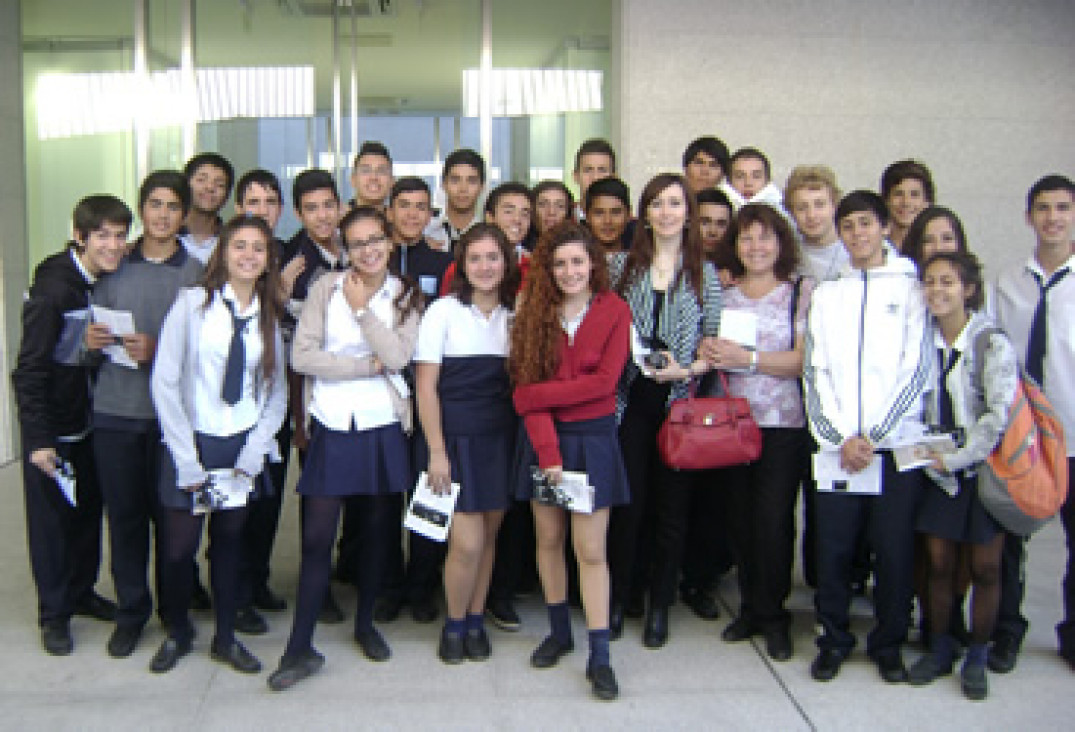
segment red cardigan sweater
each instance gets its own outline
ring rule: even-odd
[[[564,333],[560,344],[560,362],[555,374],[550,380],[517,387],[514,392],[514,405],[522,418],[542,469],[563,464],[554,423],[582,421],[610,415],[615,412],[616,387],[630,351],[631,312],[627,304],[615,293],[605,292],[594,297],[572,343]]]

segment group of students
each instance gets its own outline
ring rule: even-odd
[[[1027,625],[1020,613],[1023,538],[1006,532],[977,500],[973,471],[1001,436],[1020,366],[1041,382],[1069,428],[1075,429],[1068,318],[1075,184],[1049,175],[1030,189],[1027,213],[1038,246],[1026,264],[1000,275],[986,311],[984,278],[954,212],[936,205],[931,173],[918,161],[899,161],[884,171],[880,190],[841,194],[830,168],[795,167],[781,192],[763,152],[703,136],[686,147],[682,174],[662,172],[646,183],[635,210],[606,140],[588,140],[575,155],[579,202],[563,182],[503,183],[490,190],[478,215],[487,169],[479,154],[463,148],[448,155],[443,169],[444,210],[434,217],[430,187],[418,177],[393,178],[391,155],[381,143],[365,142],[352,170],[355,199],[342,205],[333,176],[315,168],[295,177],[291,199],[303,228],[287,243],[274,237],[284,198],[275,176],[254,169],[235,184],[236,216],[225,223],[219,215],[232,189],[233,166],[214,152],[195,156],[182,171],[155,171],[144,180],[137,199],[143,234],[128,246],[132,212],[112,195],[88,196],[73,211],[73,241],[38,266],[24,307],[22,344],[13,378],[22,429],[28,537],[44,649],[57,656],[72,652],[71,616],[86,615],[116,622],[106,650],[114,657],[131,656],[155,607],[168,634],[149,667],[165,673],[192,649],[191,608],[214,608],[213,659],[250,674],[262,665],[234,635],[268,630],[260,611],[287,607],[267,583],[288,457],[298,448],[302,556],[291,633],[268,686],[281,692],[325,664],[312,642],[316,624],[344,619],[329,587],[341,518],[335,576],[358,588],[353,639],[369,660],[387,661],[392,651],[378,628],[408,604],[416,621],[434,621],[442,583],[447,614],[436,653],[446,665],[490,657],[485,617],[506,631],[519,629],[512,597],[537,574],[551,629],[529,659],[535,668],[551,668],[573,649],[570,602],[580,600],[589,637],[586,675],[601,700],[619,696],[609,650],[629,618],[641,618],[644,646],[664,647],[676,594],[703,619],[720,615],[712,590],[734,563],[741,604],[721,638],[732,643],[760,635],[774,661],[793,657],[789,611],[798,495],[804,495],[803,574],[816,591],[819,651],[810,672],[820,682],[834,678],[855,644],[848,613],[855,589],[872,571],[877,622],[866,648],[885,681],[924,684],[950,672],[963,641],[962,691],[971,699],[987,696],[986,673],[1013,669]],[[764,436],[758,461],[717,471],[678,471],[661,459],[656,434],[673,400],[724,391],[747,399]],[[460,487],[446,548],[414,533],[400,544],[401,511],[420,471],[437,494]],[[929,469],[898,471],[891,452],[929,431],[953,434],[957,452],[933,455]],[[555,498],[566,473],[581,472],[594,493],[587,511],[569,511]],[[1059,653],[1075,667],[1075,585],[1069,559]],[[116,605],[96,594],[103,506],[107,515]],[[907,670],[901,658],[916,594],[929,651]],[[750,344],[721,332],[721,315],[732,310],[751,313],[757,336]],[[201,586],[196,556],[207,515],[211,596]],[[963,628],[964,562],[974,591],[969,635]],[[156,593],[149,588],[150,557],[155,556]],[[1075,509],[1061,513],[1070,537]],[[74,477],[71,501],[58,487]]]

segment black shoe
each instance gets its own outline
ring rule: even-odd
[[[462,635],[447,632],[443,629],[438,648],[438,657],[446,664],[453,665],[462,663],[467,658],[467,651]]]
[[[324,664],[324,656],[311,649],[305,653],[295,656],[283,656],[276,670],[268,678],[267,682],[270,689],[274,691],[283,691],[320,670]]]
[[[468,630],[463,638],[467,658],[472,661],[483,661],[488,659],[491,655],[491,646],[489,638],[484,628],[477,630]]]
[[[668,637],[668,608],[651,608],[645,622],[643,634],[643,644],[648,648],[655,649],[663,647],[667,643]]]
[[[486,614],[495,625],[502,630],[509,632],[516,632],[520,630],[521,626],[521,621],[510,601],[506,600],[496,600],[491,602],[487,605]]]
[[[335,599],[330,587],[327,586],[324,600],[318,618],[318,622],[325,624],[338,624],[344,621],[344,614]]]
[[[960,675],[962,692],[967,699],[977,701],[985,700],[988,694],[988,683],[985,665],[979,664],[973,664],[964,662]]]
[[[593,695],[598,699],[607,701],[617,699],[619,692],[618,685],[612,668],[608,665],[594,666],[587,664],[586,673],[587,679],[591,682]]]
[[[180,658],[188,654],[191,649],[191,640],[180,640],[169,636],[162,644],[151,660],[150,671],[158,674],[167,672],[173,669]]]
[[[826,682],[833,679],[838,675],[840,668],[846,657],[844,653],[838,650],[832,649],[822,649],[811,665],[810,670],[811,677],[817,681]]]
[[[143,629],[141,625],[117,625],[107,642],[106,649],[109,655],[114,658],[125,658],[130,656],[136,648],[140,639]]]
[[[378,598],[375,607],[374,614],[374,618],[377,622],[386,623],[395,621],[399,616],[405,603],[404,598],[399,593],[391,593]]]
[[[767,654],[775,661],[782,662],[790,660],[793,653],[793,647],[788,628],[784,627],[767,630],[764,634]]]
[[[214,660],[229,665],[235,670],[242,673],[253,674],[260,672],[263,666],[239,641],[234,640],[226,646],[213,639],[210,650],[210,657]]]
[[[269,627],[265,619],[251,606],[239,609],[236,614],[234,624],[235,630],[241,633],[249,635],[262,635],[268,632]]]
[[[375,628],[372,627],[355,633],[355,640],[364,654],[369,660],[377,662],[387,661],[391,656],[391,650],[381,634]]]
[[[200,580],[196,579],[191,597],[190,608],[197,611],[207,611],[211,609],[212,603],[210,595],[206,588],[201,584]]]
[[[91,591],[85,598],[75,604],[72,615],[86,617],[107,622],[115,622],[116,614],[117,609],[115,603]]]
[[[757,625],[747,618],[740,616],[727,626],[722,633],[721,638],[726,642],[732,643],[745,641],[762,631]]]
[[[610,640],[617,640],[622,636],[624,621],[624,606],[618,603],[614,603],[610,608],[609,623]]]
[[[715,599],[707,592],[697,588],[685,588],[680,594],[682,601],[700,618],[704,620],[714,620],[720,617],[720,609]]]
[[[988,652],[988,669],[997,673],[1007,673],[1013,670],[1016,665],[1020,648],[1020,641],[1010,635],[1004,634],[996,637]]]
[[[52,620],[44,623],[41,628],[41,638],[44,649],[48,654],[55,656],[64,656],[72,653],[74,646],[68,620]]]
[[[531,655],[530,663],[535,668],[543,669],[555,666],[563,656],[570,652],[574,649],[573,641],[569,641],[565,644],[551,635],[543,640]]]
[[[275,594],[267,585],[263,585],[256,589],[253,595],[253,606],[258,609],[268,611],[277,612],[282,611],[287,609],[287,602],[282,596]]]
[[[412,619],[416,622],[424,624],[434,622],[437,618],[439,614],[439,607],[433,596],[410,602]]]
[[[929,652],[924,655],[907,670],[907,682],[913,686],[922,686],[930,684],[938,678],[952,673],[952,661],[942,659],[937,653]]]
[[[903,683],[908,681],[908,674],[899,651],[895,651],[878,655],[874,660],[882,679],[888,684]]]

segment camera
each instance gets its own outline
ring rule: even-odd
[[[533,499],[543,504],[570,510],[572,503],[571,496],[560,486],[551,484],[543,470],[534,467],[531,474],[533,482]]]
[[[659,352],[650,352],[643,357],[643,362],[646,367],[653,370],[660,370],[666,368],[669,364],[669,358],[665,353]]]

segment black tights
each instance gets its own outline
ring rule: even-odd
[[[302,554],[295,615],[285,654],[291,656],[311,650],[313,633],[330,580],[332,547],[336,537],[343,498],[302,496]],[[351,497],[358,515],[358,527],[363,543],[358,552],[356,585],[358,589],[358,605],[355,622],[355,634],[372,628],[374,606],[377,595],[385,550],[384,537],[380,536],[392,506],[391,494]]]
[[[973,588],[971,634],[973,644],[985,644],[991,638],[996,621],[1000,598],[1000,559],[1005,535],[1001,532],[986,544],[970,544],[971,579]],[[954,579],[959,551],[959,545],[952,541],[929,535],[927,541],[930,559],[929,592],[929,616],[931,633],[935,638],[950,632],[950,623],[954,599]]]
[[[166,509],[164,513],[164,533],[162,567],[164,580],[162,586],[164,614],[169,626],[169,634],[175,638],[190,640],[194,634],[188,613],[194,582],[191,566],[199,546],[205,517],[192,515],[189,510]],[[242,530],[249,510],[244,507],[212,513],[209,520],[209,538],[210,576],[215,614],[215,637],[219,644],[228,645],[234,640],[234,621],[237,608]]]

